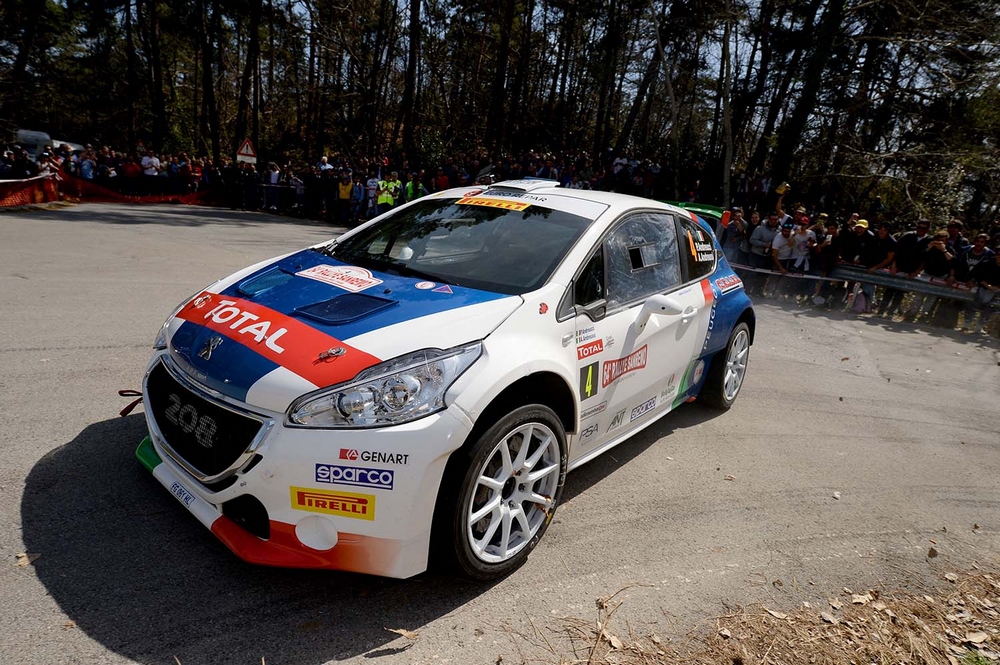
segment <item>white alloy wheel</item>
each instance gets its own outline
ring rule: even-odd
[[[525,549],[547,521],[556,501],[564,470],[560,441],[555,432],[542,422],[529,422],[519,426],[502,437],[485,457],[474,480],[475,485],[466,507],[466,535],[471,552],[484,563],[495,564],[510,560]]]
[[[742,385],[746,373],[749,350],[749,336],[746,328],[737,330],[731,342],[727,353],[724,377],[723,394],[726,401],[731,402],[736,398]]]

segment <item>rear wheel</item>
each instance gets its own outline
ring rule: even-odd
[[[551,409],[540,405],[530,405],[515,409],[483,433],[468,451],[468,462],[459,481],[460,485],[451,518],[451,533],[455,557],[462,571],[471,578],[484,581],[503,577],[522,565],[543,535],[557,507],[564,484],[567,468],[565,435],[560,420]]]
[[[701,394],[701,402],[718,409],[728,410],[736,400],[744,381],[749,361],[750,339],[749,328],[746,323],[741,322],[732,330],[726,349],[714,357]]]

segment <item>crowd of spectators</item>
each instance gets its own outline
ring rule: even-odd
[[[943,312],[964,310],[964,327],[971,332],[984,332],[1000,290],[1000,227],[975,232],[969,241],[963,221],[954,217],[942,228],[932,230],[929,220],[919,219],[912,228],[895,228],[878,200],[869,209],[871,221],[854,212],[840,221],[823,212],[812,214],[804,207],[797,207],[792,215],[783,210],[783,193],[764,221],[756,210],[746,219],[742,207],[733,208],[728,226],[722,230],[720,240],[727,258],[735,264],[785,275],[813,276],[820,279],[784,279],[759,272],[746,272],[746,285],[749,292],[765,297],[779,297],[829,307],[838,302],[859,313],[906,320],[931,319]],[[858,266],[870,274],[878,272],[968,290],[972,295],[971,301],[956,302],[918,289],[877,287],[872,283],[849,284],[843,280],[823,280],[835,266],[847,264]]]
[[[595,159],[585,154],[557,155],[528,152],[520,156],[491,159],[488,154],[459,153],[445,158],[437,167],[429,169],[414,163],[404,154],[394,160],[386,156],[350,158],[342,155],[323,156],[311,164],[285,159],[271,161],[261,168],[247,161],[231,162],[224,158],[217,164],[207,157],[193,157],[184,152],[165,154],[147,150],[129,154],[106,146],[95,149],[91,144],[78,151],[65,145],[47,146],[34,163],[22,149],[7,151],[0,160],[0,179],[22,179],[53,172],[90,181],[127,195],[173,195],[213,189],[232,207],[295,214],[351,226],[370,218],[380,212],[432,192],[479,183],[527,177],[538,177],[558,180],[566,188],[610,190],[653,197],[662,171],[658,163],[628,153]],[[693,199],[698,193],[693,190],[687,197]]]
[[[342,155],[322,156],[313,165],[287,159],[271,161],[260,171],[249,161],[213,163],[209,157],[191,157],[187,153],[165,154],[151,150],[129,153],[88,145],[74,151],[66,144],[46,147],[33,162],[24,150],[5,151],[0,163],[0,179],[20,179],[52,173],[89,180],[127,195],[175,195],[210,190],[231,207],[299,215],[350,227],[416,198],[445,189],[526,177],[557,179],[565,188],[615,191],[647,197],[656,197],[662,168],[655,161],[610,152],[596,159],[584,153],[557,155],[529,151],[521,156],[492,159],[488,154],[462,153],[447,157],[434,169],[412,163],[404,153],[394,160],[386,156],[349,158]],[[987,310],[1000,284],[1000,227],[965,238],[963,221],[955,219],[934,232],[924,219],[910,229],[896,228],[878,196],[860,213],[833,217],[798,206],[792,215],[783,209],[787,183],[774,188],[778,203],[761,218],[765,202],[773,201],[772,182],[765,176],[750,177],[739,171],[733,177],[733,207],[730,224],[719,235],[730,262],[787,275],[826,276],[835,265],[846,263],[862,266],[870,272],[880,271],[967,288],[975,293],[973,311]],[[843,282],[751,278],[746,281],[750,291],[830,306],[838,299],[861,312],[908,319],[931,318],[941,298],[931,295],[877,287],[867,283],[857,285],[857,292],[833,293]],[[697,181],[684,198],[693,202],[701,198]],[[987,317],[980,314],[977,329],[982,327]]]

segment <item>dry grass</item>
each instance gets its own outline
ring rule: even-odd
[[[711,665],[802,664],[897,664],[986,665],[1000,660],[1000,574],[973,573],[947,576],[948,584],[942,593],[919,594],[842,590],[821,606],[804,606],[792,611],[756,605],[736,609],[678,640],[667,640],[654,635],[638,635],[627,625],[617,625],[615,613],[622,603],[616,598],[624,589],[609,597],[597,599],[597,620],[564,619],[552,626],[532,626],[531,634],[510,634],[521,653],[521,663],[557,663],[561,665],[630,665],[697,664]],[[526,656],[526,650],[541,656]]]

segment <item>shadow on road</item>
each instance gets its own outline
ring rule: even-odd
[[[56,210],[39,210],[19,213],[39,218],[56,217],[62,221],[71,222],[75,221],[127,225],[151,224],[182,227],[193,227],[207,225],[226,225],[237,227],[289,224],[312,226],[330,230],[331,237],[347,230],[347,228],[308,218],[214,207],[164,204],[150,205],[120,204],[83,204],[75,206],[60,208]]]
[[[111,651],[144,663],[213,663],[233,662],[318,663],[355,656],[378,657],[406,649],[406,645],[386,646],[398,637],[386,628],[417,630],[467,603],[491,587],[430,572],[407,581],[325,571],[295,571],[252,566],[237,559],[173,499],[132,456],[135,447],[146,431],[142,415],[91,424],[74,439],[40,459],[27,477],[21,510],[24,543],[28,552],[42,555],[33,565],[39,581],[77,627]],[[686,405],[611,451],[570,474],[563,501],[568,501],[637,456],[663,436],[714,417],[718,412]]]
[[[724,412],[697,404],[683,404],[642,431],[638,433],[591,461],[575,469],[568,475],[561,502],[566,503],[610,475],[617,469],[626,465],[653,445],[677,431],[702,424],[722,415]]]
[[[144,418],[135,416],[88,425],[74,440],[43,457],[27,477],[21,510],[25,551],[42,555],[33,565],[39,581],[77,627],[105,647],[131,659],[148,663],[211,663],[289,663],[320,663],[365,653],[378,656],[399,650],[386,644],[399,637],[385,628],[417,629],[467,603],[490,587],[429,573],[410,580],[395,580],[326,571],[293,571],[252,566],[237,559],[173,499],[133,457],[134,447],[145,434]]]

